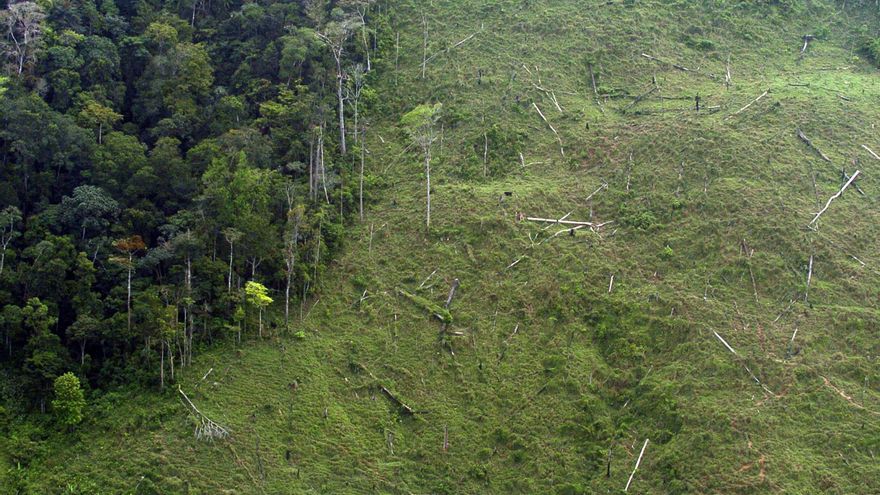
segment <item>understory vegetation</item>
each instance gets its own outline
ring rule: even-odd
[[[874,0],[709,1],[393,0],[186,2],[88,0],[81,2],[8,2],[0,13],[5,70],[0,89],[0,494],[319,493],[641,493],[872,493],[880,491],[880,375],[877,365],[880,161],[880,11]]]

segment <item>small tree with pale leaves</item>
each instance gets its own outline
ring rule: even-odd
[[[426,226],[430,229],[431,209],[431,183],[430,179],[431,161],[431,147],[438,137],[436,127],[441,114],[442,103],[431,105],[424,104],[416,107],[402,117],[401,123],[405,131],[415,144],[420,147],[423,153],[427,187],[426,212]]]
[[[258,309],[259,319],[259,335],[262,339],[262,316],[264,309],[270,305],[274,300],[268,296],[268,289],[263,285],[254,281],[250,281],[246,283],[245,290],[248,302],[256,308]]]

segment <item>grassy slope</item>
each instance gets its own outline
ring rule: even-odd
[[[880,163],[863,152],[861,143],[880,151],[878,72],[852,59],[849,32],[876,18],[839,13],[831,2],[814,1],[796,16],[729,5],[708,13],[689,2],[643,1],[633,6],[602,2],[445,0],[428,9],[432,53],[484,27],[471,41],[431,61],[424,82],[418,77],[421,53],[420,11],[409,2],[394,2],[401,36],[400,71],[393,71],[393,47],[378,87],[387,99],[380,111],[387,116],[372,134],[371,169],[389,182],[363,224],[351,226],[351,240],[303,322],[305,341],[283,338],[205,354],[182,384],[201,408],[234,430],[233,441],[210,444],[194,441],[190,421],[171,395],[105,398],[77,443],[68,444],[34,467],[33,493],[56,492],[73,479],[85,492],[130,493],[154,484],[160,492],[221,493],[489,493],[619,492],[626,483],[644,438],[652,439],[630,490],[639,493],[862,493],[879,492],[880,375],[877,371],[878,199]],[[423,188],[418,162],[395,127],[397,116],[423,100],[440,100],[451,119],[435,161],[434,230],[423,229]],[[622,114],[633,98],[609,99],[603,114],[593,100],[584,57],[600,52],[597,68],[603,90],[641,95],[656,77],[663,96],[701,96],[717,112],[688,112],[689,101],[648,99]],[[454,358],[438,340],[440,324],[396,290],[414,291],[436,269],[419,295],[441,304],[453,277],[462,281],[452,309]],[[572,211],[571,218],[617,222],[602,229],[540,242],[558,230],[515,221],[515,212],[555,217]],[[521,169],[518,159],[494,159],[490,178],[482,178],[483,132],[492,125],[525,134],[521,141],[504,143],[531,165]],[[864,197],[850,191],[830,207],[816,233],[804,228],[814,213],[841,185],[840,168],[861,169]],[[409,418],[384,396],[364,368],[421,414]],[[799,37],[824,27],[830,31],[798,61]],[[825,163],[794,136],[799,126],[834,162]],[[534,100],[560,133],[566,156],[530,104]],[[693,68],[700,74],[679,71],[640,57],[643,52]],[[706,73],[722,75],[730,53],[734,85],[729,89]],[[803,303],[806,270],[811,254],[815,260],[808,304]],[[729,116],[769,88],[768,96],[737,116]],[[562,112],[532,83],[556,92]],[[688,39],[713,41],[715,50],[700,50]],[[712,332],[721,334],[739,354],[731,355]],[[613,446],[611,477],[605,471],[608,446]],[[448,428],[450,450],[442,451],[444,428]],[[199,384],[203,371],[214,367],[211,379]],[[609,189],[584,199],[605,181]],[[772,393],[753,382],[747,366]],[[755,254],[743,255],[742,240]],[[371,297],[356,304],[365,289]]]

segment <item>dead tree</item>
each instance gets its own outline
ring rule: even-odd
[[[218,439],[224,439],[230,436],[229,430],[221,425],[212,420],[199,410],[182,390],[179,385],[178,390],[182,401],[189,411],[195,418],[197,422],[194,433],[196,438],[200,440],[205,440],[212,441]]]
[[[344,111],[344,100],[343,87],[345,75],[342,69],[343,57],[345,45],[354,30],[358,28],[360,22],[357,18],[349,16],[338,22],[331,22],[325,25],[323,32],[316,32],[317,37],[327,45],[335,62],[337,83],[336,87],[338,116],[340,137],[340,150],[343,155],[347,154]]]
[[[801,50],[800,51],[800,56],[803,57],[807,49],[810,42],[811,41],[815,39],[815,35],[804,35],[802,39],[803,41],[803,45]]]
[[[4,24],[7,30],[6,35],[8,39],[4,50],[14,60],[18,75],[22,75],[26,63],[35,63],[37,51],[41,43],[40,39],[43,29],[43,20],[47,17],[42,8],[36,3],[29,1],[15,3],[11,2],[5,11],[0,11],[0,23]]]

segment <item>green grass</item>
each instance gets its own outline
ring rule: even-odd
[[[180,383],[203,412],[232,429],[231,440],[208,443],[193,439],[193,423],[173,392],[108,395],[90,406],[90,417],[76,436],[52,438],[28,473],[31,493],[444,493],[621,493],[645,438],[651,440],[630,491],[636,493],[871,493],[880,491],[880,374],[877,367],[878,203],[880,165],[860,145],[879,150],[880,73],[855,58],[853,29],[878,18],[863,11],[842,13],[832,1],[806,1],[796,14],[747,2],[709,2],[435,1],[428,10],[431,54],[479,30],[472,40],[432,60],[421,80],[421,6],[403,0],[393,3],[392,31],[401,30],[401,67],[395,71],[393,44],[380,62],[378,128],[372,133],[370,171],[384,183],[364,222],[349,226],[348,243],[297,327],[307,338],[277,337],[204,353]],[[400,115],[426,100],[444,102],[444,138],[435,153],[432,231],[425,231],[421,164],[396,127]],[[571,211],[571,218],[615,222],[602,228],[548,239],[560,229],[516,220],[516,213],[555,218]],[[831,205],[814,232],[806,227],[813,215],[842,184],[840,169],[861,170],[863,196],[851,190]],[[453,278],[461,279],[447,335],[427,308],[442,306]],[[653,82],[669,97],[703,96],[703,105],[718,108],[696,113],[689,100],[648,98],[627,109]],[[593,59],[603,92],[632,95],[595,103],[586,62]],[[828,32],[799,60],[800,36],[823,28]],[[494,127],[489,175],[483,176],[483,135]],[[799,127],[833,160],[827,164],[795,136]],[[560,134],[566,155],[532,106],[535,102]],[[382,393],[379,383],[418,413],[410,416]],[[647,60],[642,52],[693,69],[689,73]],[[803,301],[810,255],[815,261],[808,300]],[[733,84],[726,89],[722,77],[730,54]],[[769,95],[740,114],[732,115],[769,88]],[[563,112],[534,84],[554,92]],[[609,446],[612,450],[611,477],[605,477]],[[714,330],[738,352],[727,352]],[[584,199],[605,182],[609,188]],[[746,367],[767,387],[755,384]]]

